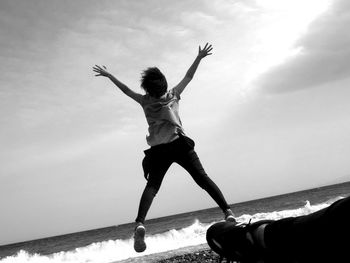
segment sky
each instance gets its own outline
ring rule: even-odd
[[[194,78],[182,95],[180,102],[180,113],[186,134],[195,140],[197,152],[208,174],[219,187],[229,203],[233,203],[348,181],[350,177],[350,124],[349,120],[350,76],[350,2],[345,0],[236,0],[124,1],[0,0],[0,162],[0,208],[1,214],[0,245],[131,222],[135,219],[140,197],[146,182],[143,176],[141,163],[146,149],[147,124],[141,107],[121,92],[107,79],[94,76],[92,68],[95,64],[106,65],[110,72],[136,92],[142,93],[139,82],[141,71],[150,66],[158,66],[167,78],[170,88],[180,81],[197,55],[199,45],[203,46],[207,41],[213,45],[213,54],[203,59]],[[147,217],[148,219],[217,206],[214,202],[191,178],[182,168],[175,163],[169,171]]]

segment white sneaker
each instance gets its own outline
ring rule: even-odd
[[[232,211],[230,210],[232,209],[228,209],[224,212],[225,216],[225,221],[230,222],[237,223],[237,222]]]
[[[143,224],[139,223],[138,224],[135,228],[134,237],[134,248],[136,252],[140,253],[146,250],[145,236],[146,230]]]

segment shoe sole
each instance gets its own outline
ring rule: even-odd
[[[146,250],[146,244],[144,240],[145,238],[145,234],[146,232],[144,227],[140,227],[140,226],[136,228],[134,236],[134,248],[136,252],[140,253]]]

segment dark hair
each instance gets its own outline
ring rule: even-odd
[[[165,77],[157,67],[150,67],[143,71],[141,75],[141,86],[150,96],[158,98],[165,94],[167,90],[167,82]]]

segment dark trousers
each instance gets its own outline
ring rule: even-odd
[[[270,259],[265,262],[281,262],[285,263],[294,262],[316,263],[323,262],[330,262],[334,263],[343,262],[350,262],[350,238],[350,197],[348,197],[337,201],[328,207],[311,214],[303,216],[283,219],[275,221],[267,225],[265,229],[265,242]]]
[[[194,142],[186,136],[180,135],[180,137],[172,142],[165,144],[155,146],[145,151],[145,157],[143,161],[143,166],[145,177],[148,181],[141,198],[136,222],[140,222],[143,223],[154,198],[158,191],[165,175],[171,164],[175,162],[184,168],[192,177],[199,186],[208,192],[208,193],[216,202],[223,211],[230,208],[229,207],[217,185],[209,178],[204,169],[194,148]]]

